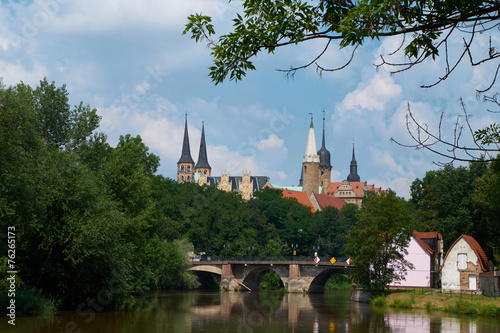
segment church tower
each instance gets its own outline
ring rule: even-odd
[[[194,173],[195,169],[194,166],[194,162],[191,156],[190,149],[188,131],[187,116],[187,112],[186,115],[184,135],[181,156],[177,164],[177,183],[190,182],[194,182]]]
[[[209,177],[211,176],[211,167],[208,162],[206,146],[204,128],[204,121],[202,124],[202,128],[200,145],[198,161],[195,166],[195,173],[199,173],[201,175]]]
[[[312,114],[311,116],[311,122],[308,137],[306,151],[303,157],[302,175],[303,185],[303,190],[309,196],[312,192],[319,193],[320,179],[320,157],[317,153]]]
[[[350,165],[350,173],[347,178],[347,181],[350,182],[360,182],[360,178],[358,174],[357,173],[357,163],[355,157],[354,143],[353,141],[353,146],[352,159]]]
[[[323,125],[322,144],[321,149],[317,153],[320,158],[319,168],[320,176],[320,184],[322,187],[322,191],[324,194],[330,183],[331,177],[331,172],[332,166],[330,162],[330,152],[326,149],[325,144],[325,111],[323,111]]]

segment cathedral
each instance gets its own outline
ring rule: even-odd
[[[269,184],[269,177],[263,176],[252,176],[250,172],[243,171],[241,176],[230,176],[228,172],[222,172],[220,177],[211,175],[211,167],[208,160],[205,137],[204,124],[202,122],[202,128],[199,153],[197,164],[191,157],[188,130],[187,115],[186,116],[184,134],[181,156],[177,164],[177,183],[192,182],[202,185],[217,186],[220,190],[228,191],[239,192],[243,199],[247,200],[253,198],[253,193],[262,189]]]
[[[372,190],[378,193],[383,190],[361,181],[357,171],[357,163],[355,157],[355,148],[353,143],[352,158],[350,165],[350,172],[345,181],[339,182],[331,182],[331,172],[332,168],[330,154],[325,145],[325,115],[323,111],[323,121],[322,142],[321,149],[317,149],[312,115],[309,129],[305,154],[302,159],[301,177],[299,181],[299,186],[282,186],[271,184],[267,176],[252,176],[250,172],[243,171],[241,176],[231,176],[226,172],[222,172],[220,177],[211,175],[211,167],[208,161],[204,127],[202,122],[202,128],[198,160],[196,164],[191,156],[188,130],[187,113],[186,117],[181,156],[177,164],[177,183],[192,182],[202,185],[217,186],[220,190],[239,192],[243,198],[247,200],[253,198],[253,193],[267,187],[280,189],[284,192],[284,196],[295,197],[300,202],[310,200],[307,204],[314,210],[320,210],[322,205],[332,205],[339,206],[339,201],[328,200],[327,196],[340,199],[344,204],[351,203],[361,206],[365,192]]]

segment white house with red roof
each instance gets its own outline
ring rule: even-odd
[[[477,292],[479,288],[479,274],[489,271],[489,262],[484,251],[479,244],[473,237],[466,235],[461,235],[451,246],[445,256],[441,270],[442,291],[469,292]]]

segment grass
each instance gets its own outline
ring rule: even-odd
[[[453,295],[434,293],[425,290],[418,292],[415,289],[415,293],[408,293],[397,291],[393,292],[386,296],[377,297],[372,300],[372,304],[378,306],[389,306],[393,308],[406,309],[424,309],[428,311],[433,311],[438,310],[453,313],[487,317],[500,318],[500,298],[495,299],[478,295],[462,295],[462,299],[459,294]]]

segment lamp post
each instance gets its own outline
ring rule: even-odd
[[[315,257],[318,257],[318,252],[320,248],[320,246],[313,246],[313,249]]]
[[[291,246],[293,250],[293,259],[295,262],[296,251],[298,247],[298,244],[292,244]]]
[[[250,259],[251,261],[253,250],[254,252],[254,246],[250,246],[248,247]]]
[[[223,247],[225,248],[226,256],[226,262],[228,259],[228,253],[227,255],[228,248],[231,246],[228,244],[224,244]]]

